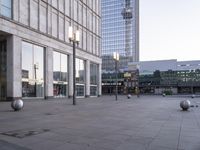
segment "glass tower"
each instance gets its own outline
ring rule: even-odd
[[[116,68],[114,68],[113,52],[118,52],[120,55],[119,65],[119,69],[122,70],[126,69],[127,67],[128,62],[137,61],[135,62],[139,61],[139,0],[102,0],[102,60],[103,58],[102,65],[102,70],[105,71],[112,71]]]

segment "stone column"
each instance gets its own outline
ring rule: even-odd
[[[86,97],[90,97],[90,61],[88,60],[86,60]]]
[[[20,99],[22,96],[22,76],[21,59],[22,41],[20,37],[13,35],[7,37],[7,99],[10,100]]]
[[[71,53],[69,56],[69,62],[68,60],[69,64],[68,66],[69,66],[68,72],[69,70],[69,80],[68,85],[69,83],[69,89],[68,87],[69,91],[69,98],[72,98],[73,96],[73,56]]]
[[[98,96],[101,96],[102,94],[102,64],[99,64],[99,70],[98,83]]]
[[[53,48],[47,47],[45,53],[45,99],[53,98]]]
[[[11,2],[13,2],[13,8],[12,6],[13,10],[13,17],[12,15],[13,19],[13,20],[18,21],[19,21],[19,0],[15,0]]]

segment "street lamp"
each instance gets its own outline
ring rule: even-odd
[[[111,80],[111,73],[109,76],[110,80],[109,79],[110,82],[110,84],[109,91],[111,97],[111,87],[112,89]]]
[[[137,63],[136,68],[136,90],[137,88],[136,92],[138,98],[140,94],[139,83],[139,71],[140,67]]]
[[[119,57],[119,53],[118,52],[114,52],[113,54],[113,58],[115,61],[115,66],[116,80],[116,88],[115,92],[116,100],[117,102],[118,88],[118,67]]]
[[[37,98],[37,91],[36,93],[37,89],[37,82],[36,84],[37,80],[37,74],[36,70],[39,69],[39,63],[38,62],[34,64],[34,68],[35,80],[35,95]]]
[[[77,43],[77,46],[80,40],[80,34],[79,30],[76,30],[76,32],[73,32],[73,29],[71,25],[69,28],[69,30],[68,34],[70,42],[74,43],[73,44],[73,105],[76,105],[76,67],[75,69],[76,63],[75,65],[76,52],[75,47]]]

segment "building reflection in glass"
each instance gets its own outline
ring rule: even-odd
[[[77,58],[76,59],[76,90],[77,88],[76,95],[79,96],[85,96],[85,61],[81,59]]]
[[[97,81],[98,77],[98,65],[93,63],[90,63],[90,96],[97,96],[97,88],[98,86],[97,87],[98,79]]]
[[[44,97],[44,48],[30,43],[24,42],[22,42],[22,97]]]
[[[54,97],[66,97],[68,94],[68,63],[67,55],[54,51],[53,54],[53,81],[54,79],[53,84],[53,89]]]

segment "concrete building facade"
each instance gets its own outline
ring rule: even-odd
[[[96,96],[101,95],[101,53],[100,49],[101,43],[100,30],[101,18],[100,14],[101,10],[100,5],[100,0],[19,0],[0,0],[0,100],[10,100],[22,98],[42,98],[65,97],[71,97],[73,94],[73,67],[72,43],[70,43],[68,35],[68,29],[71,25],[75,30],[79,30],[81,37],[76,49],[76,95],[80,97]]]

